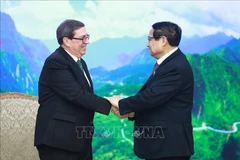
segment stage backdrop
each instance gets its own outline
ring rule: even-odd
[[[38,78],[45,59],[49,55],[58,47],[55,35],[56,28],[62,21],[68,18],[77,19],[84,22],[87,30],[91,36],[89,45],[87,49],[87,53],[83,58],[87,62],[94,84],[95,94],[102,96],[122,95],[127,96],[136,94],[150,74],[155,60],[149,55],[149,51],[146,47],[147,41],[147,36],[152,24],[158,21],[172,21],[182,26],[183,34],[180,48],[186,55],[192,66],[195,78],[194,97],[194,105],[192,113],[195,144],[195,153],[191,160],[233,160],[240,159],[240,115],[240,39],[240,31],[239,10],[240,2],[236,1],[202,1],[196,2],[172,1],[168,2],[162,1],[157,2],[151,1],[93,1],[44,1],[16,0],[12,1],[2,0],[1,5],[1,37],[0,41],[1,49],[1,92],[13,91],[38,96]],[[111,113],[110,116],[96,114],[95,121],[96,130],[93,143],[94,160],[138,160],[133,151],[133,123],[127,120],[120,120]]]

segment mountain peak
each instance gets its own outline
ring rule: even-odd
[[[211,49],[227,43],[233,38],[232,36],[228,36],[224,33],[222,32],[218,32],[215,34],[202,37],[196,36],[195,36],[191,38],[187,38],[183,39],[182,40],[179,47],[185,53],[193,53],[202,54],[207,52],[211,50]]]
[[[1,32],[4,32],[2,31],[6,32],[6,31],[8,32],[13,30],[17,30],[16,29],[13,19],[7,14],[3,12],[0,12],[1,13],[0,17],[1,15],[1,23],[2,21],[1,26]],[[2,37],[2,34],[1,35]]]

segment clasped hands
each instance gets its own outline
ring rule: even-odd
[[[124,115],[120,115],[118,103],[120,102],[118,101],[122,99],[122,97],[118,96],[113,96],[111,97],[103,97],[106,99],[112,104],[112,106],[111,110],[115,115],[121,119],[127,118],[129,117],[133,117],[133,113],[126,114]]]

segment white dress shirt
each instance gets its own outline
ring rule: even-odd
[[[157,60],[158,65],[159,65],[168,57],[175,52],[178,48],[177,46],[176,48],[175,48],[169,52],[167,53],[163,56]]]
[[[77,64],[78,58],[77,57],[71,54],[66,50],[65,50],[73,59]],[[84,69],[83,68],[83,72],[86,79],[90,87],[91,87],[90,81],[89,80],[86,74]],[[81,60],[81,59],[82,58],[78,59]]]

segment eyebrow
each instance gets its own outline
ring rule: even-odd
[[[84,37],[89,36],[89,34],[86,34],[82,35],[74,35],[77,37]]]
[[[90,34],[85,34],[83,35],[79,35],[82,36],[88,36]]]

